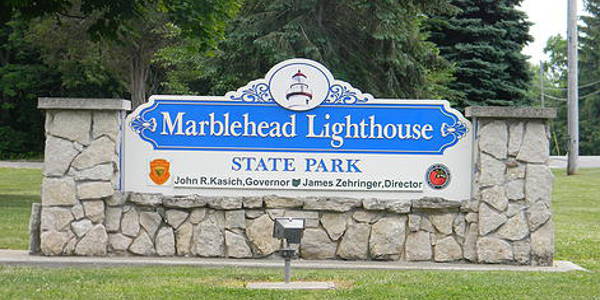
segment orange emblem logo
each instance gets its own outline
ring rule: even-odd
[[[149,177],[155,184],[160,185],[164,184],[168,180],[170,176],[169,170],[170,164],[167,160],[163,159],[155,159],[150,162],[150,172]]]

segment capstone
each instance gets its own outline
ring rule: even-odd
[[[242,197],[242,204],[244,208],[262,208],[263,204],[263,200],[262,197]]]
[[[304,209],[309,210],[322,210],[340,212],[345,212],[362,205],[362,201],[359,199],[339,197],[312,197],[304,199]]]
[[[269,195],[262,198],[267,208],[297,208],[302,207],[303,203],[303,200],[299,198],[293,197],[286,197],[273,195]]]
[[[212,208],[222,210],[229,210],[238,209],[242,208],[242,199],[239,197],[213,197],[208,201],[208,205]]]
[[[149,194],[135,193],[131,193],[129,196],[129,201],[142,206],[156,207],[162,204],[162,195],[160,194]]]

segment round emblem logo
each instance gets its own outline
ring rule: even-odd
[[[449,169],[445,165],[441,164],[434,164],[427,169],[426,176],[426,181],[431,188],[436,189],[442,189],[446,187],[450,182],[451,176]]]
[[[269,81],[270,91],[276,103],[285,108],[294,111],[306,111],[314,108],[321,104],[328,96],[330,81],[325,71],[321,70],[318,66],[309,63],[304,62],[300,63],[291,63],[283,66],[275,71]]]

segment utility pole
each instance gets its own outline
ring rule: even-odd
[[[568,52],[568,131],[569,139],[568,154],[567,175],[574,175],[577,170],[577,163],[579,154],[579,150],[578,146],[579,142],[579,133],[578,102],[578,55],[577,51],[578,43],[577,20],[577,0],[568,0],[568,19],[567,30]]]
[[[539,74],[540,80],[540,97],[541,105],[542,109],[545,105],[544,93],[544,67],[543,62],[544,61],[540,60],[539,68],[540,68]]]

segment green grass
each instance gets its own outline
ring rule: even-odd
[[[0,168],[0,249],[27,249],[28,245],[28,225],[31,209],[31,203],[40,201],[40,187],[42,178],[41,171],[36,169],[26,169]]]
[[[334,280],[340,288],[334,291],[255,291],[243,289],[244,284],[251,281],[281,281],[281,270],[260,269],[164,267],[110,268],[59,268],[0,267],[0,298],[94,298],[176,298],[225,299],[253,298],[260,299],[284,298],[321,299],[345,299],[349,298],[370,299],[427,298],[537,298],[600,298],[600,169],[583,169],[578,176],[567,177],[563,175],[564,171],[555,171],[556,176],[553,205],[556,234],[556,259],[574,261],[593,272],[550,273],[415,271],[381,271],[295,270],[294,280]],[[26,230],[31,202],[38,201],[38,193],[41,176],[39,171],[31,170],[0,169],[0,248],[26,249],[27,235]]]

